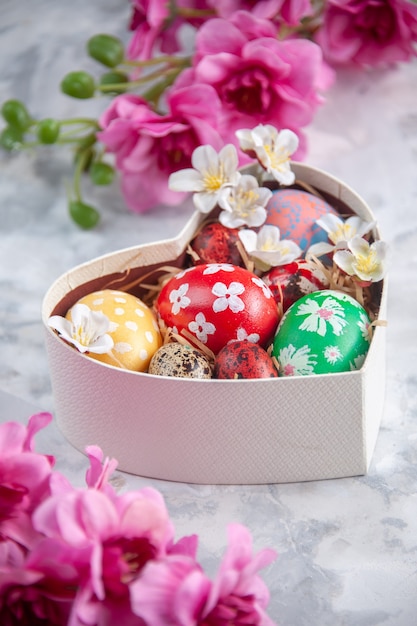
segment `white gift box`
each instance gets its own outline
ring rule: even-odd
[[[76,267],[57,279],[45,295],[42,311],[57,423],[68,441],[82,452],[91,443],[100,446],[106,455],[117,458],[120,470],[147,477],[193,483],[218,484],[248,484],[304,481],[361,475],[367,473],[373,452],[383,411],[385,380],[385,327],[376,325],[366,361],[360,370],[334,374],[251,380],[200,380],[162,377],[120,369],[89,358],[68,345],[48,327],[48,318],[53,314],[63,315],[81,297],[93,291],[107,287],[121,289],[139,277],[161,266],[182,264],[187,245],[204,217],[196,212],[176,238],[117,251]],[[292,167],[298,179],[316,188],[335,207],[346,207],[366,221],[373,221],[374,217],[363,199],[342,182],[324,172],[295,162]],[[379,320],[386,320],[386,279],[382,285]],[[373,237],[380,238],[378,230],[374,228]]]

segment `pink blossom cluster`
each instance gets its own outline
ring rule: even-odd
[[[302,158],[306,148],[302,129],[312,121],[315,112],[322,101],[322,93],[332,82],[332,72],[324,62],[319,45],[305,39],[289,38],[282,41],[278,38],[279,24],[266,17],[283,3],[288,9],[284,13],[288,20],[297,21],[309,7],[309,2],[259,2],[264,6],[262,11],[254,12],[237,10],[229,3],[215,3],[218,14],[202,21],[195,33],[194,49],[189,66],[181,72],[164,94],[164,111],[156,111],[154,105],[141,96],[123,95],[115,97],[100,119],[101,131],[97,137],[115,157],[117,168],[120,172],[122,189],[128,208],[142,213],[159,203],[174,205],[182,201],[184,196],[167,188],[169,174],[191,165],[191,155],[198,145],[208,144],[218,150],[226,143],[238,144],[235,131],[240,128],[251,128],[260,123],[289,128],[298,134],[301,141],[297,157]],[[148,58],[156,53],[157,43],[164,52],[177,50],[179,45],[175,37],[184,18],[171,19],[166,29],[168,2],[140,2],[135,0],[133,25],[135,30],[129,49],[130,55]],[[187,8],[187,2],[179,2],[181,9]],[[245,164],[245,155],[240,153],[241,164]],[[296,13],[293,4],[299,5]],[[292,12],[287,5],[293,5]]]
[[[266,124],[295,131],[299,138],[299,148],[293,159],[302,160],[308,152],[304,129],[311,123],[326,91],[336,78],[332,66],[353,64],[362,67],[374,66],[408,60],[415,55],[417,36],[417,4],[406,0],[331,0],[316,2],[308,0],[182,0],[132,0],[132,15],[130,25],[132,35],[127,52],[130,59],[150,60],[162,53],[185,55],[181,41],[182,26],[191,29],[194,35],[193,48],[188,64],[165,89],[162,109],[143,96],[117,95],[100,119],[101,132],[97,135],[108,151],[114,154],[126,204],[132,211],[143,212],[158,204],[175,205],[183,201],[184,195],[168,189],[167,181],[171,173],[190,166],[192,153],[200,144],[208,144],[217,149],[228,143],[237,145],[236,130]],[[245,164],[245,155],[240,151],[240,166]]]
[[[52,420],[50,413],[39,413],[30,418],[27,426],[13,422],[0,424],[0,623],[4,626],[107,626],[118,624],[125,626],[216,626],[236,625],[274,626],[265,611],[269,600],[269,591],[257,572],[275,559],[275,552],[267,548],[253,555],[251,535],[246,528],[238,524],[231,524],[228,529],[228,546],[214,581],[208,578],[196,558],[198,537],[194,534],[174,542],[174,529],[161,494],[153,488],[146,488],[117,495],[108,479],[118,464],[115,460],[103,459],[102,451],[94,445],[87,449],[90,465],[86,475],[86,488],[75,488],[53,468],[54,458],[33,451],[33,435]]]

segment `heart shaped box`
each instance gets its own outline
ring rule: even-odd
[[[74,447],[82,451],[90,444],[100,445],[106,455],[118,458],[120,470],[138,475],[160,479],[201,484],[254,484],[305,481],[362,475],[368,471],[378,432],[384,404],[385,356],[385,327],[376,326],[370,348],[361,370],[334,374],[251,380],[199,380],[162,377],[119,369],[89,358],[66,344],[46,325],[51,314],[63,315],[81,297],[92,291],[107,287],[120,289],[160,266],[183,264],[187,245],[204,217],[195,212],[182,231],[176,238],[121,250],[98,258],[74,268],[56,280],[45,295],[42,311],[57,423],[64,435]],[[349,210],[368,222],[375,218],[362,198],[342,182],[324,172],[303,164],[292,163],[297,179],[316,188],[335,208]],[[379,319],[385,320],[387,280],[381,285]],[[378,230],[374,229],[373,238],[380,238]]]

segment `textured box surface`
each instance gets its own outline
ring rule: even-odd
[[[76,267],[56,281],[44,297],[43,316],[57,421],[66,438],[80,451],[90,444],[100,445],[106,455],[118,458],[120,470],[144,476],[177,481],[218,484],[245,484],[302,481],[366,474],[371,459],[383,410],[385,377],[385,327],[377,326],[363,368],[345,373],[261,380],[201,380],[168,378],[118,369],[90,359],[67,345],[46,325],[51,313],[63,314],[80,297],[117,280],[119,286],[131,282],[133,278],[167,264],[181,264],[182,255],[202,217],[195,213],[182,232],[174,239],[121,250]],[[363,219],[370,221],[375,218],[363,200],[343,183],[323,172],[302,164],[292,164],[297,178],[346,205]],[[382,289],[379,319],[386,320],[386,280]]]

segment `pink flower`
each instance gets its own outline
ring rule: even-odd
[[[316,109],[322,101],[319,91],[328,87],[332,79],[329,69],[323,64],[321,49],[311,41],[296,39],[277,41],[275,28],[270,21],[258,19],[246,12],[237,12],[229,20],[217,19],[208,20],[201,28],[196,39],[196,54],[194,67],[184,71],[173,87],[190,86],[203,83],[210,85],[215,89],[222,104],[220,129],[224,142],[238,144],[234,132],[242,127],[250,129],[259,124],[270,124],[279,129],[284,128],[292,130],[302,139],[302,128],[311,122]],[[300,158],[303,152],[301,147],[294,158]]]
[[[417,41],[417,7],[415,3],[404,0],[375,0],[371,2],[364,0],[330,0],[326,4],[322,25],[316,36],[316,41],[322,48],[325,57],[331,64],[352,64],[360,66],[374,66],[410,60],[416,53],[413,43]]]
[[[134,33],[127,49],[127,56],[131,59],[147,59],[151,58],[155,43],[163,28],[165,21],[169,16],[169,4],[164,0],[132,0],[133,10],[129,27]],[[169,31],[164,40],[165,46],[165,51],[174,52],[178,50],[175,34],[177,29]]]
[[[33,438],[37,431],[44,427],[51,421],[52,417],[49,413],[37,413],[30,418],[27,427],[17,422],[8,422],[0,425],[0,535],[11,537],[25,545],[31,544],[36,535],[31,528],[30,515],[39,503],[43,501],[50,494],[49,483],[52,471],[53,458],[33,452]]]
[[[103,451],[97,446],[87,446],[86,452],[90,462],[90,467],[86,473],[86,483],[88,487],[97,489],[103,491],[113,493],[113,489],[108,483],[108,479],[117,467],[118,463],[115,459],[106,458],[103,464]]]
[[[143,624],[130,610],[129,585],[139,574],[149,560],[165,556],[173,541],[173,526],[169,519],[161,493],[149,488],[121,495],[91,488],[86,490],[64,490],[62,494],[55,494],[38,507],[33,516],[34,528],[45,537],[43,545],[45,551],[49,542],[67,553],[67,564],[72,566],[79,573],[79,582],[71,613],[71,626],[86,624],[104,624],[106,615],[109,623],[123,622],[127,626]]]
[[[274,626],[272,621],[265,612],[269,599],[269,592],[257,572],[275,559],[275,551],[266,549],[253,556],[250,532],[240,524],[231,524],[228,531],[229,546],[214,582],[210,581],[196,562],[192,559],[180,556],[169,556],[162,560],[149,562],[144,568],[142,576],[130,586],[133,611],[154,626],[226,626],[230,624],[237,626]]]
[[[0,623],[4,626],[16,626],[20,624],[29,624],[35,626],[67,626],[71,603],[74,593],[69,591],[74,588],[78,581],[77,573],[66,561],[66,555],[55,549],[51,550],[36,549],[28,556],[23,548],[11,541],[1,541],[0,546]]]
[[[269,599],[269,591],[262,579],[258,575],[258,571],[271,563],[276,557],[275,551],[271,549],[264,549],[253,556],[252,551],[252,539],[248,529],[238,524],[230,524],[228,530],[229,546],[221,564],[219,572],[211,589],[210,594],[203,611],[202,620],[197,623],[206,626],[226,626],[229,622],[237,626],[251,624],[255,626],[274,626],[274,622],[269,618],[265,612]]]
[[[150,562],[146,565],[141,576],[130,587],[132,609],[134,613],[142,617],[146,623],[155,626],[194,626],[200,623],[199,618],[209,594],[211,583],[199,565],[194,559],[180,555],[171,555],[163,559]]]
[[[243,1],[239,0],[209,0],[209,4],[214,8],[219,16],[225,18],[231,17],[233,13],[242,10],[251,12],[256,17],[267,19],[276,19],[290,25],[296,26],[302,18],[311,14],[312,8],[310,0],[262,0],[255,2],[248,0]]]
[[[109,151],[115,153],[117,167],[121,173],[121,187],[127,204],[132,211],[143,212],[159,204],[176,205],[184,200],[185,195],[170,190],[167,183],[169,175],[173,172],[191,166],[191,154],[198,145],[209,144],[219,150],[223,143],[217,129],[220,110],[220,102],[214,88],[208,85],[196,85],[191,89],[176,89],[167,98],[168,113],[164,116],[154,112],[146,101],[135,95],[123,95],[115,98],[100,120],[103,131],[97,135]]]
[[[128,46],[127,55],[129,59],[150,59],[157,43],[162,53],[173,54],[181,48],[178,38],[178,31],[183,24],[188,21],[197,26],[201,24],[201,19],[185,18],[170,7],[170,3],[165,0],[132,0],[133,10],[129,27],[134,33]],[[205,0],[195,1],[191,0],[177,0],[177,9],[207,9]]]

